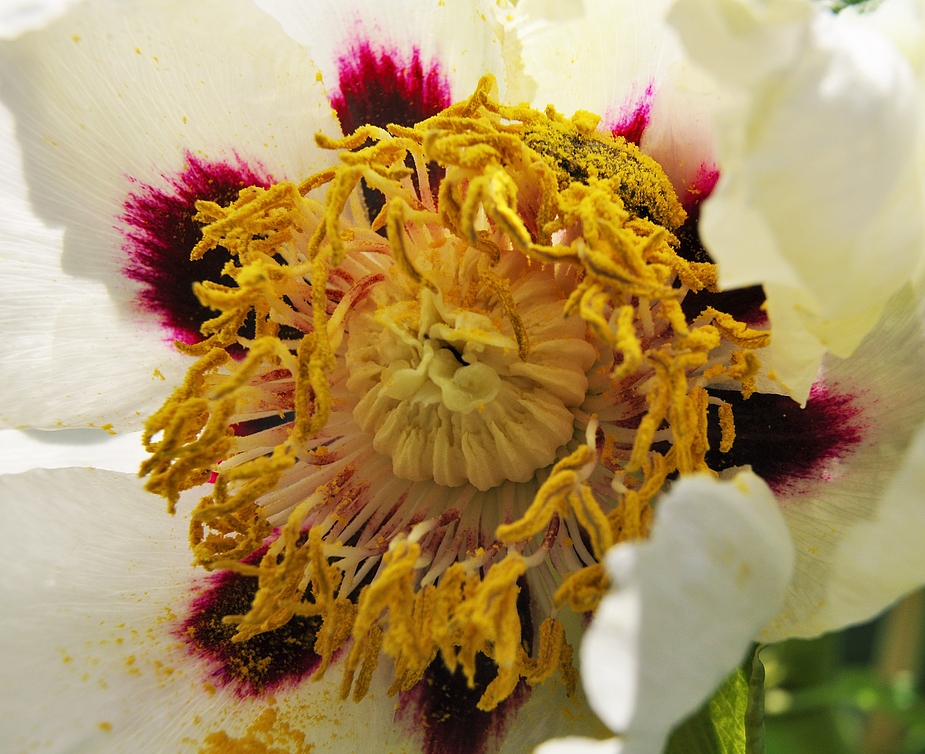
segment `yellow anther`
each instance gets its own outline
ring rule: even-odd
[[[353,683],[353,700],[359,702],[365,697],[369,689],[373,674],[377,666],[383,641],[383,631],[375,624],[370,630],[366,643],[362,663],[358,674]],[[347,697],[343,687],[349,688],[348,678],[353,678],[345,673],[342,689],[342,696]]]
[[[418,284],[437,292],[438,290],[435,284],[427,280],[415,267],[409,258],[406,250],[404,226],[406,212],[408,208],[407,204],[401,199],[394,199],[389,204],[386,224],[388,237],[394,261],[399,270]]]
[[[725,402],[719,404],[719,416],[721,431],[721,438],[720,451],[727,454],[731,449],[734,443],[735,437],[735,429],[733,411],[732,406]]]
[[[314,648],[315,653],[322,657],[322,662],[313,675],[313,679],[320,679],[330,666],[335,654],[349,638],[357,615],[357,605],[344,594],[332,602],[329,607],[323,611],[324,621],[316,636]],[[371,642],[377,641],[378,637],[371,633]],[[349,685],[344,693],[345,698],[349,692]],[[347,677],[345,672],[344,683]]]
[[[414,569],[420,554],[420,546],[398,539],[383,559],[383,568],[375,580],[363,590],[358,601],[358,610],[352,631],[354,643],[345,663],[345,675],[351,676],[364,658],[368,642],[376,639],[375,633],[381,616],[387,612],[389,627],[382,641],[385,651],[395,658],[401,657],[406,663],[417,665],[429,662],[432,658],[430,637],[415,630],[420,624],[415,619]]]
[[[487,216],[497,222],[519,249],[529,248],[531,241],[530,235],[516,211],[517,203],[517,193],[516,186],[510,176],[501,168],[487,168],[484,175],[471,180],[467,188],[466,197],[460,209],[460,223],[470,243],[476,242],[476,228],[480,211],[484,210]]]
[[[511,294],[509,282],[488,270],[481,274],[482,280],[495,292],[512,326],[518,345],[520,359],[526,362],[530,349],[529,336],[517,311],[516,305]]]
[[[616,336],[614,345],[618,348],[622,355],[624,361],[614,370],[613,379],[620,380],[635,372],[639,368],[643,357],[641,344],[635,330],[635,311],[633,306],[623,305],[619,310],[616,323]]]
[[[635,471],[642,468],[658,430],[666,416],[671,402],[671,388],[666,370],[657,370],[656,382],[647,394],[646,399],[649,407],[647,412],[641,421],[637,430],[632,452],[626,468],[630,471]]]
[[[315,136],[315,142],[317,146],[323,149],[334,150],[352,150],[362,146],[370,140],[377,140],[383,133],[387,133],[382,129],[375,126],[365,125],[357,129],[352,133],[339,139],[332,138],[319,131]]]
[[[535,659],[525,656],[522,661],[527,682],[533,685],[540,683],[553,675],[559,668],[567,645],[564,628],[560,622],[551,618],[546,618],[540,626],[538,646]]]
[[[261,233],[272,229],[260,222],[259,216],[278,207],[283,206],[286,200],[302,200],[297,185],[290,182],[281,182],[265,190],[261,189],[251,192],[242,191],[240,200],[222,217],[213,221],[203,229],[203,239],[191,251],[190,259],[195,260],[224,241],[230,230],[242,236],[242,231],[249,236],[254,231]],[[284,214],[279,213],[268,218],[277,222],[286,222]],[[197,208],[201,212],[215,206],[208,203],[198,203]]]
[[[690,336],[690,331],[684,314],[678,301],[672,298],[666,298],[661,301],[661,310],[662,315],[671,325],[675,333],[681,338],[689,340]]]
[[[690,471],[710,471],[704,457],[709,447],[707,436],[709,395],[705,389],[697,387],[691,390],[687,397],[686,414],[686,426],[688,434],[688,440]]]
[[[760,372],[761,362],[757,355],[748,350],[732,352],[730,359],[730,365],[727,369],[728,375],[742,384],[741,390],[743,397],[748,398],[757,390],[756,377]]]
[[[770,332],[751,329],[745,324],[734,319],[731,315],[719,311],[712,307],[707,307],[701,316],[711,319],[725,338],[740,348],[754,349],[767,347],[770,342]]]
[[[493,566],[476,586],[471,596],[460,604],[455,613],[454,620],[460,628],[458,659],[471,687],[474,683],[476,654],[490,648],[494,660],[502,671],[514,667],[522,640],[520,619],[517,610],[517,597],[520,591],[517,581],[526,572],[527,566],[522,557],[515,553],[511,553]]]
[[[192,514],[194,519],[208,523],[227,515],[255,502],[258,498],[274,489],[283,473],[295,463],[296,458],[287,446],[277,446],[271,455],[258,458],[224,470],[216,480],[213,493],[203,498]]]
[[[595,610],[609,586],[609,578],[605,569],[600,562],[568,574],[554,594],[554,604],[558,607],[567,604],[575,613],[583,613]]]
[[[499,526],[495,534],[502,543],[511,543],[526,540],[546,529],[555,514],[563,515],[573,513],[590,537],[593,551],[596,557],[602,557],[604,552],[612,545],[611,531],[605,515],[586,482],[596,460],[595,450],[583,444],[566,458],[557,463],[537,493],[533,502],[522,518],[517,521]]]
[[[299,193],[303,196],[318,188],[331,182],[334,178],[337,172],[334,167],[311,176],[300,184],[298,188]]]

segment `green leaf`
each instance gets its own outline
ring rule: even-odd
[[[745,668],[739,668],[731,674],[708,702],[676,729],[669,740],[665,754],[765,754],[763,701],[764,681],[764,668],[756,653],[745,664]]]

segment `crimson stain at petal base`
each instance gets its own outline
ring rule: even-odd
[[[511,696],[490,712],[478,710],[476,705],[498,669],[484,655],[478,654],[476,662],[475,688],[469,689],[463,670],[458,666],[455,673],[449,671],[441,656],[435,659],[416,686],[401,695],[396,718],[412,731],[422,731],[424,738],[424,754],[479,754],[495,750],[513,721],[517,711],[530,694],[522,679]]]
[[[431,62],[426,66],[422,63],[419,50],[413,49],[408,59],[396,50],[375,51],[368,41],[352,43],[349,53],[338,59],[339,91],[329,99],[338,116],[345,134],[367,123],[383,127],[389,124],[409,126],[436,114],[451,104],[449,83],[436,62]]]
[[[653,85],[649,84],[641,98],[634,102],[630,102],[622,108],[616,118],[612,120],[609,129],[614,136],[621,136],[629,142],[638,146],[650,121],[653,92]]]
[[[711,195],[719,180],[720,174],[716,166],[711,164],[702,163],[693,179],[687,187],[684,195],[681,199],[684,207],[689,213],[699,215],[699,205]]]
[[[219,687],[229,686],[242,698],[268,694],[303,680],[319,666],[321,659],[313,650],[316,635],[321,618],[296,616],[279,629],[258,635],[245,642],[231,642],[237,627],[223,622],[225,616],[247,614],[258,587],[258,578],[223,570],[208,577],[202,593],[193,600],[187,617],[176,630],[176,634],[187,646],[190,653],[206,661],[209,668],[208,681]],[[258,550],[247,562],[258,562],[264,551]]]
[[[384,127],[390,124],[411,126],[440,112],[451,104],[449,83],[436,62],[431,62],[425,67],[421,59],[419,50],[414,48],[409,59],[397,50],[374,49],[369,42],[357,40],[348,45],[349,52],[338,59],[338,77],[339,91],[330,98],[331,105],[337,113],[343,132],[347,134],[366,124]],[[385,201],[382,194],[371,188],[363,181],[363,192],[370,221],[377,216]],[[430,172],[431,189],[436,192],[443,172],[432,165]],[[407,163],[410,167],[412,163],[409,156]]]
[[[224,206],[236,200],[241,189],[253,185],[268,188],[272,178],[253,170],[240,160],[235,164],[224,162],[207,162],[187,152],[185,169],[173,177],[164,176],[168,184],[162,188],[136,182],[136,189],[125,201],[121,218],[125,240],[123,248],[128,256],[123,273],[141,284],[138,303],[141,309],[156,316],[168,331],[170,338],[189,343],[201,342],[200,326],[217,313],[202,306],[193,292],[193,283],[208,280],[230,285],[234,282],[221,274],[231,255],[221,247],[212,250],[196,261],[190,261],[190,253],[201,238],[202,224],[194,220],[196,200],[214,201]]]
[[[736,435],[734,444],[728,454],[718,451],[721,435],[715,407],[711,406],[708,436],[711,449],[707,455],[707,463],[714,470],[750,465],[756,473],[765,480],[776,494],[786,497],[789,492],[800,491],[805,483],[823,483],[837,473],[838,462],[850,455],[863,439],[865,424],[861,411],[854,405],[852,396],[831,392],[818,383],[813,387],[805,409],[786,396],[755,394],[746,400],[738,392],[714,390],[711,394],[731,404],[733,408]]]
[[[497,750],[520,708],[530,697],[530,689],[522,678],[512,694],[491,711],[478,710],[477,705],[488,685],[497,674],[497,666],[480,652],[476,657],[475,687],[470,688],[460,666],[452,673],[439,655],[430,665],[417,685],[401,695],[395,719],[414,732],[423,733],[423,754],[486,754]],[[526,579],[522,576],[518,581],[519,591],[516,605],[521,624],[522,640],[526,651],[532,651],[535,635],[531,606],[530,592]]]

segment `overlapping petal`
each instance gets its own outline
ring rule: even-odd
[[[769,357],[776,376],[799,402],[805,401],[824,352],[848,357],[876,323],[888,299],[921,268],[925,233],[919,152],[922,128],[916,84],[910,65],[884,35],[850,15],[835,16],[805,0],[782,0],[762,5],[694,0],[681,0],[670,15],[692,57],[732,91],[730,106],[716,120],[721,179],[703,210],[700,232],[706,246],[719,264],[721,285],[727,288],[764,284],[774,336]]]
[[[125,433],[113,436],[103,430],[96,429],[34,430],[0,430],[0,474],[18,473],[37,468],[90,467],[128,473],[135,473],[146,456],[142,445],[140,433]]]
[[[142,491],[137,480],[127,475],[78,468],[0,476],[0,525],[6,534],[0,553],[4,577],[0,590],[5,608],[1,618],[0,677],[7,692],[0,713],[5,745],[22,752],[40,744],[49,751],[152,752],[180,751],[190,744],[209,754],[234,747],[268,745],[268,751],[306,752],[380,750],[403,752],[430,751],[425,729],[394,716],[400,706],[386,696],[389,673],[378,674],[367,698],[360,702],[339,699],[340,671],[334,666],[319,683],[307,678],[264,695],[251,696],[219,683],[209,662],[189,650],[178,630],[207,577],[189,567],[184,518],[166,516],[158,499]],[[579,701],[566,699],[562,685],[546,684],[535,691],[492,751],[521,752],[552,735],[579,731],[595,725]]]
[[[0,514],[5,538],[0,554],[3,569],[2,674],[6,691],[2,712],[3,744],[18,752],[40,744],[50,751],[143,752],[179,751],[191,740],[208,752],[210,740],[257,738],[256,721],[270,708],[264,721],[281,742],[298,733],[319,750],[339,751],[386,738],[391,728],[391,711],[386,705],[338,703],[336,676],[316,685],[310,683],[276,694],[275,707],[263,699],[246,701],[229,689],[212,686],[208,667],[188,653],[174,632],[201,578],[190,566],[183,521],[165,515],[160,504],[129,475],[72,469],[34,472],[0,478]]]
[[[70,5],[79,0],[6,0],[0,12],[0,39],[11,39],[30,29],[38,28],[65,12]]]
[[[643,543],[618,545],[607,554],[606,563],[614,589],[606,596],[585,636],[581,651],[584,684],[593,708],[621,739],[610,750],[634,754],[659,754],[673,726],[697,708],[705,698],[740,661],[758,628],[772,615],[783,596],[793,568],[793,548],[772,492],[762,480],[750,472],[741,472],[730,481],[718,482],[706,477],[688,477],[678,482],[660,503],[650,539]],[[541,754],[574,751],[567,742],[540,748]]]
[[[825,359],[816,391],[846,398],[834,431],[856,436],[856,445],[844,456],[833,455],[811,478],[795,480],[775,490],[797,551],[795,575],[781,612],[764,630],[760,638],[768,642],[795,636],[811,636],[868,619],[925,581],[925,562],[919,540],[923,525],[922,511],[925,492],[920,475],[923,431],[925,427],[925,389],[921,377],[925,364],[925,313],[922,302],[908,288],[891,301],[881,321],[852,356],[843,360],[830,356]],[[792,438],[798,444],[813,442],[811,436]],[[822,428],[806,427],[810,433]]]
[[[263,174],[297,180],[325,165],[331,156],[311,147],[315,132],[340,133],[308,52],[282,34],[274,21],[247,2],[187,3],[154,0],[134,3],[87,3],[42,30],[24,35],[2,50],[0,98],[17,121],[3,120],[4,212],[0,240],[4,261],[2,336],[6,350],[0,373],[4,386],[0,417],[7,426],[111,425],[118,429],[136,427],[160,403],[183,372],[188,361],[173,349],[173,332],[165,330],[156,313],[143,311],[138,302],[138,286],[127,275],[125,204],[131,194],[149,187],[168,189],[190,166],[190,159],[246,165]]]

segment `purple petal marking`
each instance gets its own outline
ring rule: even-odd
[[[366,40],[358,38],[346,44],[348,53],[338,59],[338,90],[330,97],[330,101],[339,118],[343,132],[347,134],[366,124],[384,127],[390,124],[411,126],[440,112],[451,104],[450,85],[437,62],[431,60],[425,67],[418,49],[413,48],[409,57],[398,50],[377,45],[377,50]],[[370,221],[378,214],[384,204],[384,197],[379,192],[368,187],[364,181],[363,192]],[[437,190],[444,171],[431,165],[430,180],[432,192]],[[416,175],[411,179],[416,182]]]
[[[190,654],[204,660],[208,669],[205,681],[217,687],[231,687],[240,698],[266,696],[283,688],[295,685],[312,673],[322,660],[313,650],[316,635],[321,618],[296,616],[279,629],[258,635],[245,642],[231,642],[237,627],[223,622],[225,616],[246,614],[257,591],[258,578],[223,570],[205,578],[200,593],[192,598],[188,613],[175,630],[175,635],[185,643]],[[259,562],[265,548],[248,557],[247,562]]]
[[[273,182],[259,167],[255,169],[238,159],[236,164],[205,161],[188,152],[185,169],[174,176],[163,176],[167,184],[161,188],[132,180],[136,189],[126,199],[120,219],[125,240],[123,247],[127,257],[123,270],[127,277],[140,283],[137,301],[139,309],[156,317],[167,331],[169,339],[189,343],[201,342],[200,326],[217,313],[200,305],[192,290],[193,282],[208,280],[232,284],[231,279],[222,276],[221,271],[230,256],[222,247],[215,248],[198,261],[190,261],[190,253],[201,237],[201,224],[194,220],[196,200],[206,200],[225,205],[234,201],[243,187],[257,185],[266,188]]]
[[[765,480],[779,497],[786,498],[841,476],[840,466],[862,442],[869,430],[856,396],[834,391],[821,382],[814,385],[804,409],[788,397],[756,393],[746,400],[738,393],[731,391],[711,391],[733,406],[736,436],[732,449],[727,453],[719,453],[720,432],[715,410],[712,406],[708,437],[712,449],[707,453],[707,464],[715,470],[751,464],[754,471]]]
[[[654,85],[650,82],[641,97],[631,97],[618,111],[616,116],[608,116],[604,122],[610,124],[605,127],[615,136],[621,136],[628,141],[638,146],[650,121],[652,102],[654,94]]]
[[[357,39],[348,45],[348,52],[338,59],[339,90],[329,99],[340,120],[344,133],[349,133],[366,123],[384,127],[389,124],[409,126],[436,114],[451,104],[450,85],[437,62],[431,61],[425,65],[417,48],[413,48],[409,57],[395,49],[381,48],[374,50],[369,41]]]
[[[440,655],[433,661],[420,682],[410,690],[400,695],[395,720],[407,727],[411,735],[423,735],[423,754],[488,754],[498,749],[521,706],[530,698],[530,688],[522,679],[511,695],[489,713],[477,709],[477,703],[497,671],[495,664],[482,654],[476,656],[476,673],[474,687],[470,689],[461,667],[451,672]],[[517,600],[517,611],[521,622],[523,643],[527,651],[531,651],[535,634],[529,589],[526,579],[522,577],[518,582],[520,589]]]
[[[485,754],[495,750],[514,720],[517,712],[529,696],[529,688],[522,680],[512,694],[490,713],[477,710],[476,704],[496,671],[490,660],[479,654],[476,665],[476,685],[471,690],[460,667],[453,674],[448,670],[442,658],[438,657],[426,671],[423,679],[411,690],[400,695],[395,721],[406,727],[412,735],[423,735],[423,754]]]
[[[711,195],[719,179],[720,175],[718,168],[713,164],[701,163],[697,173],[686,189],[685,196],[681,198],[682,204],[689,214],[699,214],[699,205]]]

